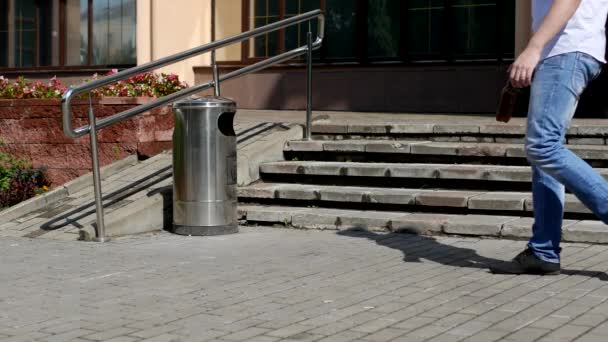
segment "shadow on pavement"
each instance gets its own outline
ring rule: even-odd
[[[451,266],[487,269],[490,265],[503,262],[503,260],[485,257],[480,255],[473,249],[443,244],[431,236],[426,236],[398,233],[381,234],[358,228],[354,228],[346,230],[340,231],[336,235],[359,238],[364,238],[373,241],[378,245],[394,249],[399,250],[403,253],[405,262],[419,262],[423,259]],[[608,281],[608,274],[599,271],[581,270],[562,269],[561,273],[567,275],[577,275],[591,277],[595,277],[603,281]]]

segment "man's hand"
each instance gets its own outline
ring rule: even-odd
[[[535,69],[539,62],[542,51],[545,46],[564,28],[575,13],[579,6],[582,0],[554,0],[549,11],[535,34],[534,34],[525,50],[519,56],[509,70],[510,76],[510,81],[513,86],[520,88],[530,86]]]
[[[509,70],[510,76],[510,81],[513,86],[517,88],[523,88],[531,85],[533,75],[536,67],[539,63],[542,49],[536,47],[528,46],[520,55],[512,65]]]

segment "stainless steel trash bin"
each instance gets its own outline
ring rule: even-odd
[[[236,111],[236,104],[229,99],[218,97],[198,97],[176,102],[173,106],[175,125],[173,140],[173,228],[175,233],[183,235],[218,235],[238,232],[237,215],[236,172],[236,136],[233,126],[233,122]]]

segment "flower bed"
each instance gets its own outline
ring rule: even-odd
[[[89,137],[85,136],[75,140],[67,138],[63,133],[60,97],[66,90],[55,77],[49,83],[29,82],[22,78],[12,83],[0,76],[0,138],[4,142],[0,146],[0,153],[4,153],[18,159],[31,161],[31,166],[35,169],[46,168],[45,172],[47,180],[56,186],[89,172],[91,166]],[[173,116],[169,106],[150,111],[102,130],[98,134],[100,164],[105,165],[133,154],[137,154],[144,159],[166,149],[170,149],[173,127]],[[149,73],[133,77],[126,81],[107,86],[93,94],[93,106],[97,118],[107,117],[150,101],[157,96],[163,96],[182,89],[187,86],[174,75],[157,75]],[[73,111],[72,126],[77,127],[88,124],[87,114],[89,106],[88,99],[75,99],[71,110]],[[123,97],[113,97],[117,95],[126,95]]]
[[[91,92],[93,97],[161,97],[178,91],[187,88],[187,84],[180,81],[177,75],[173,74],[157,74],[150,72],[134,76],[124,81],[120,81]],[[30,82],[23,77],[19,77],[16,81],[12,83],[7,79],[0,75],[0,99],[60,99],[67,89],[62,84],[60,80],[54,77],[46,84],[40,81]],[[114,74],[118,72],[115,68],[105,76]],[[95,73],[91,79],[95,80],[101,77]]]

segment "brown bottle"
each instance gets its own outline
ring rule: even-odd
[[[496,115],[496,120],[505,123],[509,122],[513,115],[517,103],[517,99],[521,92],[521,89],[516,88],[511,85],[508,81],[507,85],[503,88],[501,93],[500,100]]]

